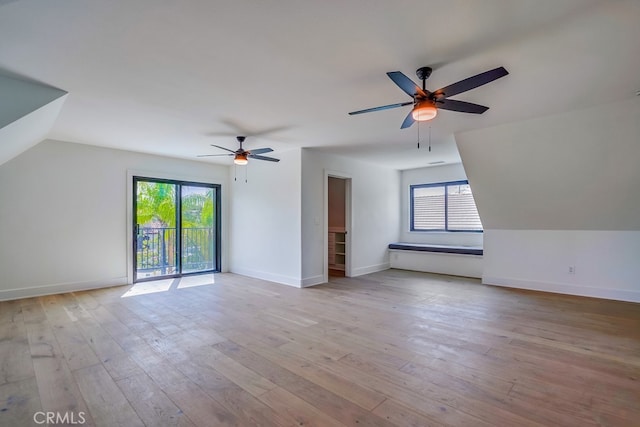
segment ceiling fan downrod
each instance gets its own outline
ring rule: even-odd
[[[433,71],[431,67],[421,67],[416,70],[416,74],[419,79],[422,80],[422,90],[426,92],[426,79],[428,79],[432,72]]]

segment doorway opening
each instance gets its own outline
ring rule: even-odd
[[[344,277],[350,275],[349,268],[350,262],[349,249],[350,249],[348,232],[350,224],[349,216],[350,202],[350,178],[329,175],[327,178],[327,228],[328,232],[327,239],[327,273],[328,277]]]
[[[220,271],[220,185],[141,177],[133,176],[133,282],[195,274],[216,272]]]

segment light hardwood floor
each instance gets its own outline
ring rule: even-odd
[[[396,270],[390,270],[356,278],[332,278],[329,284],[303,290],[231,274],[200,277],[4,302],[0,303],[0,426],[32,426],[36,411],[82,414],[86,425],[113,426],[317,425],[484,426],[640,426],[640,304],[617,302],[482,286],[479,281]]]

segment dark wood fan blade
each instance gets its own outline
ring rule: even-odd
[[[401,126],[401,129],[404,129],[409,127],[416,121],[413,119],[412,112],[413,111],[410,111],[404,120]]]
[[[448,99],[444,99],[436,102],[437,109],[440,109],[461,112],[468,113],[481,114],[490,108],[489,107],[467,102]]]
[[[234,153],[236,152],[232,150],[225,147],[220,146],[212,144],[209,144],[212,146],[223,150],[228,151],[232,153]]]
[[[270,152],[274,151],[270,148],[258,148],[260,149],[255,149],[249,150],[250,154],[256,155],[257,154],[261,154]]]
[[[426,98],[429,94],[424,91],[415,83],[403,73],[399,71],[395,71],[393,72],[388,72],[387,74],[392,81],[411,97],[418,95]]]
[[[404,106],[414,104],[412,103],[414,102],[410,101],[409,102],[399,103],[386,105],[362,110],[347,113],[350,115],[355,115],[359,114],[385,110]]]
[[[223,156],[232,156],[235,154],[209,154],[207,155],[197,155],[197,157],[206,157]]]
[[[265,156],[250,154],[247,156],[250,158],[261,160],[264,160],[274,162],[278,162],[281,160],[274,158]]]
[[[437,99],[443,97],[447,98],[470,90],[491,82],[508,74],[508,71],[503,67],[499,67],[492,70],[487,71],[452,84],[437,90],[433,92],[433,96]]]

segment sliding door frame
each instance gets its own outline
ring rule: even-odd
[[[130,241],[128,259],[129,267],[129,283],[133,283],[170,278],[174,278],[220,272],[222,268],[221,263],[221,242],[222,238],[221,221],[222,210],[220,205],[221,201],[221,185],[207,182],[183,180],[153,176],[146,176],[135,174],[129,174],[130,190],[128,197],[131,204],[130,215],[131,220],[127,228]],[[139,278],[136,273],[137,251],[137,240],[135,235],[137,228],[137,182],[149,182],[170,184],[176,186],[175,197],[176,212],[175,265],[176,273],[162,276]],[[214,204],[214,246],[215,256],[213,260],[214,268],[207,270],[184,273],[182,271],[182,186],[209,188],[213,190]]]

